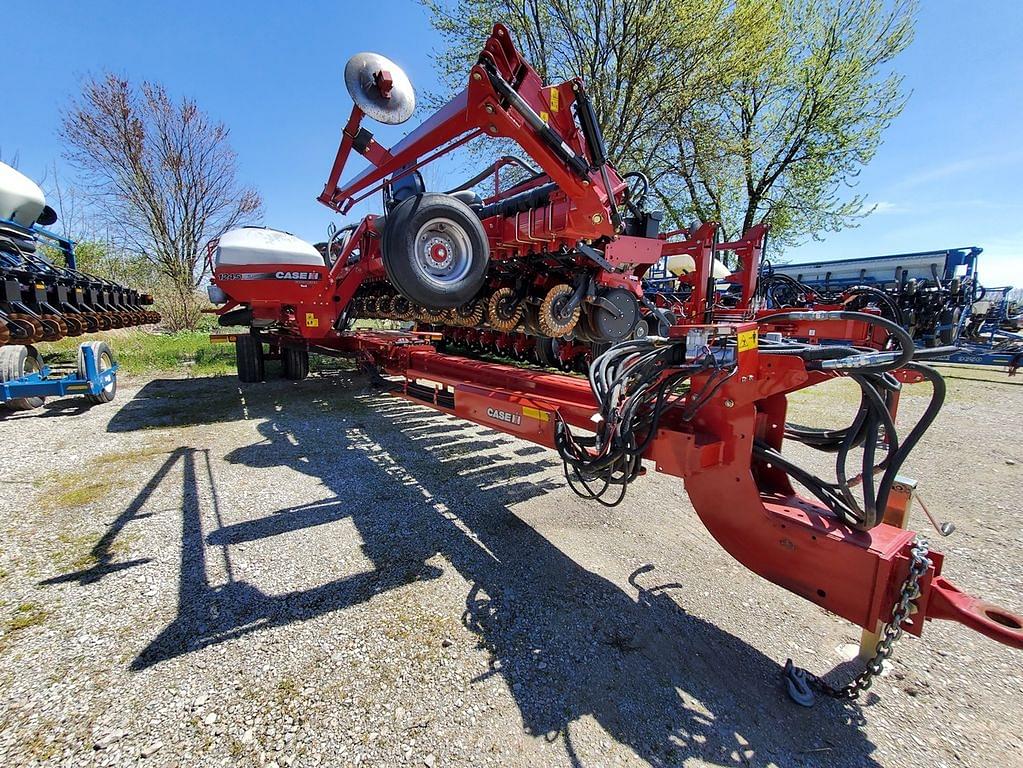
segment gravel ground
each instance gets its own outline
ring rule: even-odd
[[[73,399],[49,404],[42,412],[0,418],[0,526],[0,760],[5,765],[414,765],[1023,766],[1023,658],[957,625],[931,623],[922,640],[905,640],[884,679],[857,705],[822,702],[810,711],[791,704],[781,689],[779,666],[789,657],[820,673],[847,662],[859,630],[744,570],[699,525],[679,479],[652,474],[636,483],[623,506],[609,510],[571,495],[553,452],[377,394],[343,372],[241,388],[233,378],[124,380],[116,403],[81,412]],[[943,544],[947,575],[969,589],[1011,607],[1023,608],[1018,503],[1023,496],[1023,387],[997,374],[956,371],[945,412],[907,467],[935,511],[954,520],[960,530]],[[849,389],[830,385],[796,397],[792,416],[805,423],[850,410]],[[919,412],[923,397],[908,394],[903,408]]]

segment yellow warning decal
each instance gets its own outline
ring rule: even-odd
[[[548,123],[549,121],[549,115],[547,112],[541,111],[540,114],[541,119],[544,123]]]
[[[738,351],[741,352],[758,348],[758,332],[756,329],[742,332],[737,335],[737,343]]]
[[[318,327],[319,323],[317,318],[314,313],[306,313],[305,326],[313,328]]]
[[[557,113],[559,110],[559,92],[557,88],[552,88],[550,94],[550,106],[551,112]]]
[[[535,419],[544,422],[548,422],[550,418],[550,413],[542,410],[527,406],[522,406],[522,412],[523,416]]]

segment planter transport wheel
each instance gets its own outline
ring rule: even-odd
[[[483,286],[489,259],[489,244],[481,222],[468,206],[451,196],[433,193],[412,196],[401,203],[387,216],[381,248],[384,266],[391,283],[409,300],[432,309],[455,308],[473,299]]]
[[[309,354],[307,350],[294,347],[286,346],[281,351],[282,366],[285,378],[295,381],[299,381],[304,379],[308,376],[309,370]]]

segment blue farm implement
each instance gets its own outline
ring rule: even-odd
[[[45,398],[81,394],[94,403],[110,402],[116,393],[117,361],[110,346],[104,340],[79,344],[76,364],[48,367],[34,344],[103,331],[160,322],[159,314],[146,308],[153,303],[151,296],[79,270],[72,241],[44,228],[57,221],[57,213],[47,205],[41,189],[34,182],[10,166],[0,163],[0,402],[12,410],[28,410],[41,406]]]
[[[976,246],[943,250],[823,262],[813,262],[764,267],[761,277],[761,291],[768,308],[816,307],[841,304],[859,307],[871,304],[907,329],[918,346],[950,348],[943,354],[933,356],[934,361],[1007,367],[1012,374],[1023,361],[1023,335],[1019,334],[1020,321],[1019,310],[1008,298],[1011,287],[984,288],[978,280],[978,261],[982,250]]]
[[[0,401],[10,410],[30,410],[41,406],[46,398],[80,395],[95,404],[111,402],[116,394],[118,364],[112,350],[106,342],[96,341],[79,344],[77,352],[77,363],[72,366],[48,366],[34,347],[25,345],[10,345],[0,348]]]

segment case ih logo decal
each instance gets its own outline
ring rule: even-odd
[[[506,423],[514,425],[520,425],[522,420],[521,415],[492,408],[488,408],[486,412],[488,417]]]
[[[223,281],[232,280],[281,280],[306,282],[313,281],[318,281],[321,277],[320,273],[307,271],[277,271],[275,272],[262,272],[240,273],[223,272],[217,275],[217,280]]]

